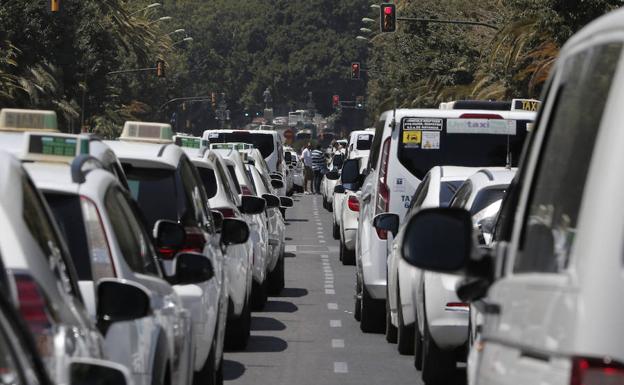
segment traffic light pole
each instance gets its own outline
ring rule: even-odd
[[[181,101],[202,101],[211,100],[211,96],[198,96],[194,97],[185,97],[175,98],[168,101],[161,105],[158,111],[161,111],[169,104]]]
[[[446,20],[434,19],[420,18],[400,17],[395,18],[400,21],[415,22],[433,23],[446,24],[465,25],[482,26],[496,30],[500,28],[494,25],[482,22],[475,21],[455,20]]]

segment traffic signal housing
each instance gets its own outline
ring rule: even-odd
[[[60,0],[50,0],[50,8],[51,12],[59,12],[60,10]]]
[[[156,73],[157,77],[165,77],[165,64],[163,60],[157,60],[156,65]]]
[[[363,109],[364,107],[364,97],[362,96],[357,96],[356,99],[356,106],[355,104],[356,109]]]
[[[381,32],[396,32],[396,8],[395,4],[389,3],[384,3],[380,5],[380,28]]]
[[[332,105],[334,108],[338,108],[340,104],[340,100],[339,95],[333,95],[332,98]]]
[[[358,62],[354,62],[352,63],[351,64],[351,79],[359,80],[360,78],[360,69],[361,71],[360,63]]]

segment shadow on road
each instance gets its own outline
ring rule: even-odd
[[[245,372],[245,366],[239,362],[225,359],[223,359],[223,379],[227,381],[231,380],[235,380],[241,377]]]
[[[280,321],[276,319],[268,317],[252,316],[251,321],[251,331],[281,331],[286,329],[286,325]]]
[[[285,258],[295,258],[296,256],[296,254],[289,252],[285,252],[284,255]]]
[[[304,288],[284,288],[281,292],[277,297],[288,298],[299,298],[304,297],[308,294],[308,290]]]
[[[280,338],[272,336],[267,336],[251,335],[245,352],[281,352],[287,349],[288,343],[284,340]]]
[[[286,221],[289,222],[309,222],[309,219],[299,219],[291,218],[287,218]]]
[[[297,306],[291,302],[275,300],[268,300],[262,312],[272,312],[289,313],[293,313],[299,310]]]

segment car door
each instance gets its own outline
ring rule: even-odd
[[[525,162],[518,207],[515,215],[512,239],[504,256],[505,274],[489,289],[483,333],[485,345],[479,371],[489,373],[482,383],[501,384],[534,383],[568,384],[569,370],[562,362],[561,354],[571,348],[576,313],[582,310],[577,307],[573,272],[569,268],[570,257],[573,250],[577,224],[594,146],[611,85],[621,56],[622,44],[618,42],[603,42],[575,51],[559,62],[554,80],[539,121],[534,144]]]

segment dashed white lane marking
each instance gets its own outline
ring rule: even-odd
[[[336,303],[329,303],[327,304],[328,310],[338,310],[338,304]]]
[[[319,243],[325,243],[327,242],[323,240],[319,240]]]
[[[348,367],[346,362],[334,362],[334,373],[339,373],[341,374],[348,373]]]
[[[343,348],[345,347],[345,343],[343,339],[332,339],[331,344],[333,349],[334,348]]]
[[[329,258],[329,255],[325,254],[323,254],[322,253],[321,258]]]
[[[326,280],[332,280],[332,282],[334,278],[333,274],[327,274],[326,272],[325,277]]]
[[[341,320],[330,320],[330,327],[335,328],[342,327],[342,323]]]
[[[325,284],[325,289],[334,289],[334,285],[332,284]]]
[[[317,238],[323,240],[324,239],[324,235],[318,235]]]
[[[335,294],[335,290],[333,289],[325,289],[325,294],[331,295]]]
[[[295,245],[286,245],[285,248],[285,252],[296,252],[297,250],[297,246]]]

